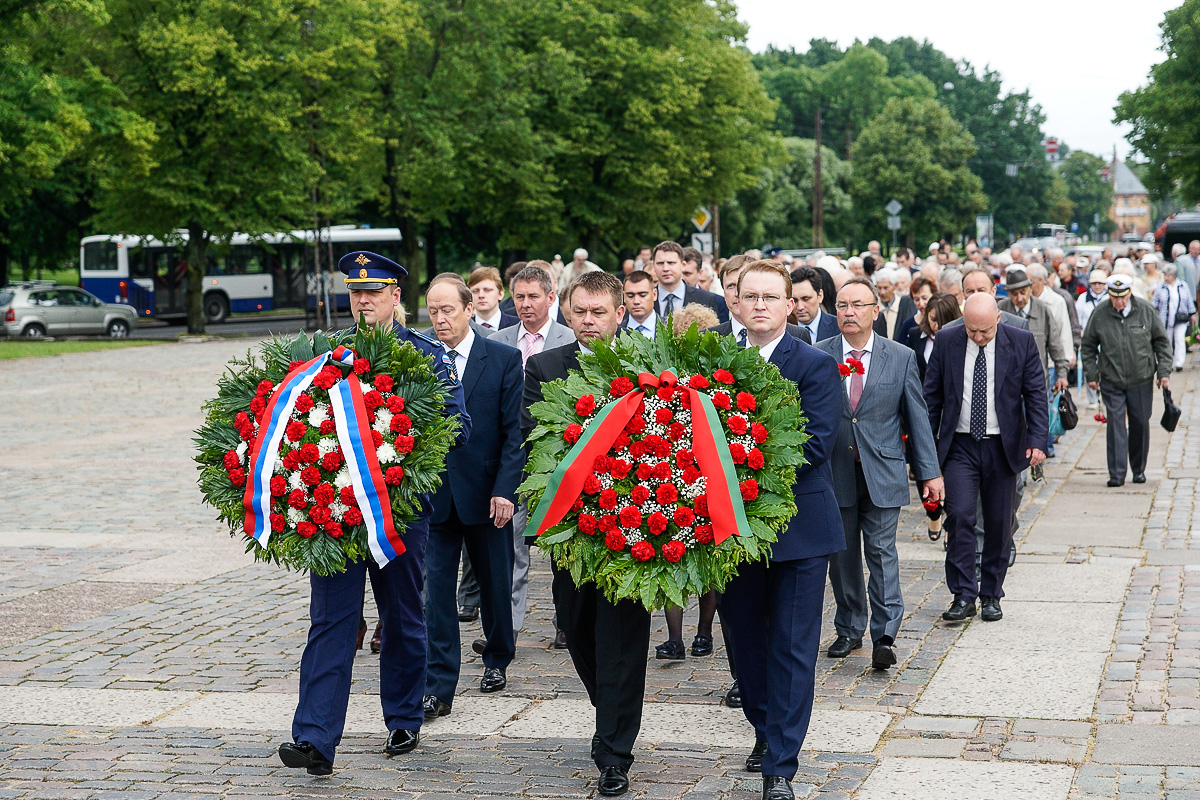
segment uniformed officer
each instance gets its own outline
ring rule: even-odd
[[[408,524],[402,535],[406,551],[380,569],[371,558],[348,564],[345,572],[325,577],[311,574],[310,631],[301,662],[299,700],[292,727],[293,742],[280,745],[279,756],[286,767],[305,768],[311,774],[328,776],[344,729],[365,580],[369,574],[383,629],[380,661],[380,697],[388,735],[385,751],[390,757],[409,752],[417,745],[424,715],[422,703],[426,680],[426,629],[422,598],[424,553],[428,534],[429,495],[421,496],[422,518]],[[461,422],[455,448],[468,441],[471,425],[461,386],[443,347],[438,342],[400,324],[395,315],[400,299],[399,280],[408,274],[402,266],[371,252],[351,252],[340,259],[339,268],[345,275],[354,319],[364,318],[367,325],[390,326],[397,338],[432,357],[436,374],[451,388],[446,416],[458,416]]]

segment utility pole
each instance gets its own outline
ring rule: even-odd
[[[819,107],[816,112],[815,145],[814,173],[813,208],[813,247],[820,248],[824,246],[823,214],[822,152],[822,113]]]
[[[713,219],[713,257],[714,263],[720,256],[720,227],[719,208],[718,204],[714,203],[711,208]]]

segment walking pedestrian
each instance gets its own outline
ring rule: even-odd
[[[1152,302],[1173,343],[1173,364],[1176,372],[1181,371],[1186,359],[1186,335],[1196,322],[1196,308],[1195,301],[1185,284],[1178,280],[1178,269],[1175,263],[1167,262],[1162,267],[1163,283],[1158,286],[1152,298]]]

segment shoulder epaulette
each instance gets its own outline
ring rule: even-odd
[[[413,328],[409,327],[407,329],[410,334],[430,344],[442,349],[442,345],[440,341],[425,334]]]

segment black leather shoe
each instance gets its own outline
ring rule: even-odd
[[[767,742],[763,740],[756,740],[755,744],[751,752],[747,757],[745,763],[745,770],[754,773],[758,773],[762,771],[762,765],[763,759],[767,751]]]
[[[897,663],[897,658],[891,645],[883,642],[873,644],[872,657],[872,667],[877,670],[886,670]]]
[[[620,796],[629,790],[629,784],[627,770],[617,765],[610,765],[602,768],[600,774],[598,782],[598,791],[599,795],[607,797]]]
[[[764,776],[763,781],[763,789],[762,796],[763,800],[794,800],[794,793],[789,779],[779,776]]]
[[[556,633],[552,649],[561,650],[567,649],[566,633],[562,630],[557,630]]]
[[[460,608],[458,614],[458,618],[460,622],[472,622],[479,618],[480,613],[479,608]]]
[[[382,639],[382,622],[376,624],[370,643],[370,649],[373,654],[379,654],[381,649]]]
[[[413,750],[417,745],[420,739],[419,731],[399,730],[390,731],[385,749],[385,753],[389,756],[393,756],[407,753]]]
[[[740,691],[740,687],[736,678],[725,696],[725,703],[728,708],[742,708],[742,700]]]
[[[695,657],[701,657],[711,655],[714,648],[713,637],[697,634],[694,638],[691,647],[691,655]]]
[[[328,775],[332,773],[332,763],[325,757],[310,743],[302,741],[294,743],[284,743],[277,749],[281,762],[286,766],[292,768],[306,768],[308,773],[314,775]]]
[[[1138,473],[1140,474],[1135,474],[1132,478],[1132,482],[1135,484],[1142,484],[1146,483],[1146,476],[1142,473]]]
[[[842,658],[846,657],[854,650],[862,647],[862,637],[853,639],[848,637],[838,635],[827,651],[828,658]]]
[[[507,684],[505,670],[498,668],[485,668],[484,674],[480,683],[480,691],[484,693],[492,693],[504,689]]]
[[[955,599],[947,611],[943,612],[942,619],[948,621],[963,621],[976,614],[976,605],[974,600],[967,602],[959,599]]]
[[[667,641],[655,647],[657,660],[681,660],[686,658],[686,648],[682,642]]]
[[[424,717],[427,722],[441,716],[445,716],[451,713],[452,707],[435,696],[428,695],[423,698],[422,706],[424,711]]]
[[[597,756],[600,740],[598,734],[593,734],[591,741],[590,755],[593,761],[595,761]]]
[[[1114,478],[1110,478],[1107,482],[1107,487],[1112,488],[1120,487],[1124,485],[1124,479],[1119,480]]]
[[[483,638],[477,638],[472,643],[472,651],[479,655],[483,655],[487,642],[487,640]]]
[[[983,621],[997,621],[1003,618],[1003,614],[998,597],[990,597],[986,596],[981,598],[981,612],[980,616]]]

